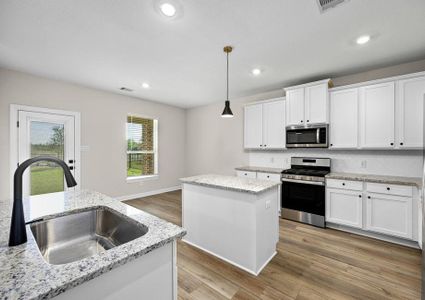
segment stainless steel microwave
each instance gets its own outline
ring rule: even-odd
[[[311,124],[313,125],[291,126],[286,126],[286,148],[328,148],[328,133],[329,129],[328,124]]]

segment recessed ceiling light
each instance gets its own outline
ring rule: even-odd
[[[176,10],[175,6],[169,3],[164,3],[160,5],[160,9],[163,14],[168,17],[172,17],[175,16],[176,12]]]
[[[143,84],[142,82],[142,86],[145,90],[146,89],[150,88],[150,85],[148,83],[144,82]]]
[[[358,37],[356,41],[358,43],[356,44],[362,45],[368,43],[370,40],[370,36],[368,35],[365,35]]]
[[[252,69],[251,73],[255,76],[257,76],[261,74],[262,73],[261,69],[257,68],[253,68],[255,69]]]

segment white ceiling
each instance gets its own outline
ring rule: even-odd
[[[221,49],[228,44],[235,46],[230,58],[230,96],[234,98],[270,90],[305,81],[344,74],[425,57],[425,0],[353,0],[323,14],[319,12],[316,0],[169,0],[180,5],[183,10],[178,18],[169,21],[155,10],[156,0],[1,0],[0,5],[0,66],[23,71],[55,79],[59,79],[119,93],[118,89],[123,86],[133,89],[132,96],[182,107],[192,107],[225,99],[225,55]],[[371,34],[372,42],[364,46],[355,45],[355,38],[363,34]],[[250,69],[258,67],[264,70],[263,75],[256,78],[250,75]],[[148,82],[152,87],[147,90],[141,87],[142,82]]]

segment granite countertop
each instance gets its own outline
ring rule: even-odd
[[[229,176],[210,174],[205,174],[207,175],[202,175],[179,179],[184,183],[194,184],[199,185],[218,188],[223,189],[249,193],[254,194],[259,194],[279,185],[281,183],[275,182],[255,179],[245,178],[233,176]]]
[[[277,174],[281,174],[281,173],[283,170],[283,168],[273,168],[263,167],[249,166],[245,166],[243,167],[238,167],[234,169],[237,170],[244,171],[257,172],[272,173]]]
[[[366,174],[344,173],[336,173],[332,172],[326,175],[326,179],[341,179],[346,180],[361,181],[378,183],[389,184],[404,185],[415,186],[421,189],[422,185],[422,179],[418,177],[408,177],[394,176],[376,175]]]
[[[60,265],[52,265],[46,262],[40,253],[30,229],[27,225],[28,242],[22,245],[11,247],[7,247],[10,227],[11,206],[9,201],[0,202],[0,299],[48,299],[109,271],[114,268],[129,262],[176,239],[183,237],[186,233],[184,229],[147,213],[127,205],[97,192],[84,190],[75,192],[71,191],[32,197],[24,200],[25,217],[27,222],[40,219],[47,219],[95,207],[107,207],[117,211],[129,218],[148,227],[148,232],[143,236],[127,243],[87,258],[78,261]]]

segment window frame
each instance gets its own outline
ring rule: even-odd
[[[125,121],[125,145],[126,150],[125,151],[126,173],[126,179],[127,183],[137,182],[142,181],[159,179],[159,163],[158,165],[159,157],[159,153],[158,144],[159,137],[158,130],[159,118],[155,117],[138,114],[132,113],[127,113]],[[145,119],[153,120],[153,151],[128,151],[127,145],[128,137],[127,127],[128,121],[128,117],[133,117]],[[127,175],[128,153],[132,153],[130,152],[137,153],[154,153],[154,174],[128,177]]]

